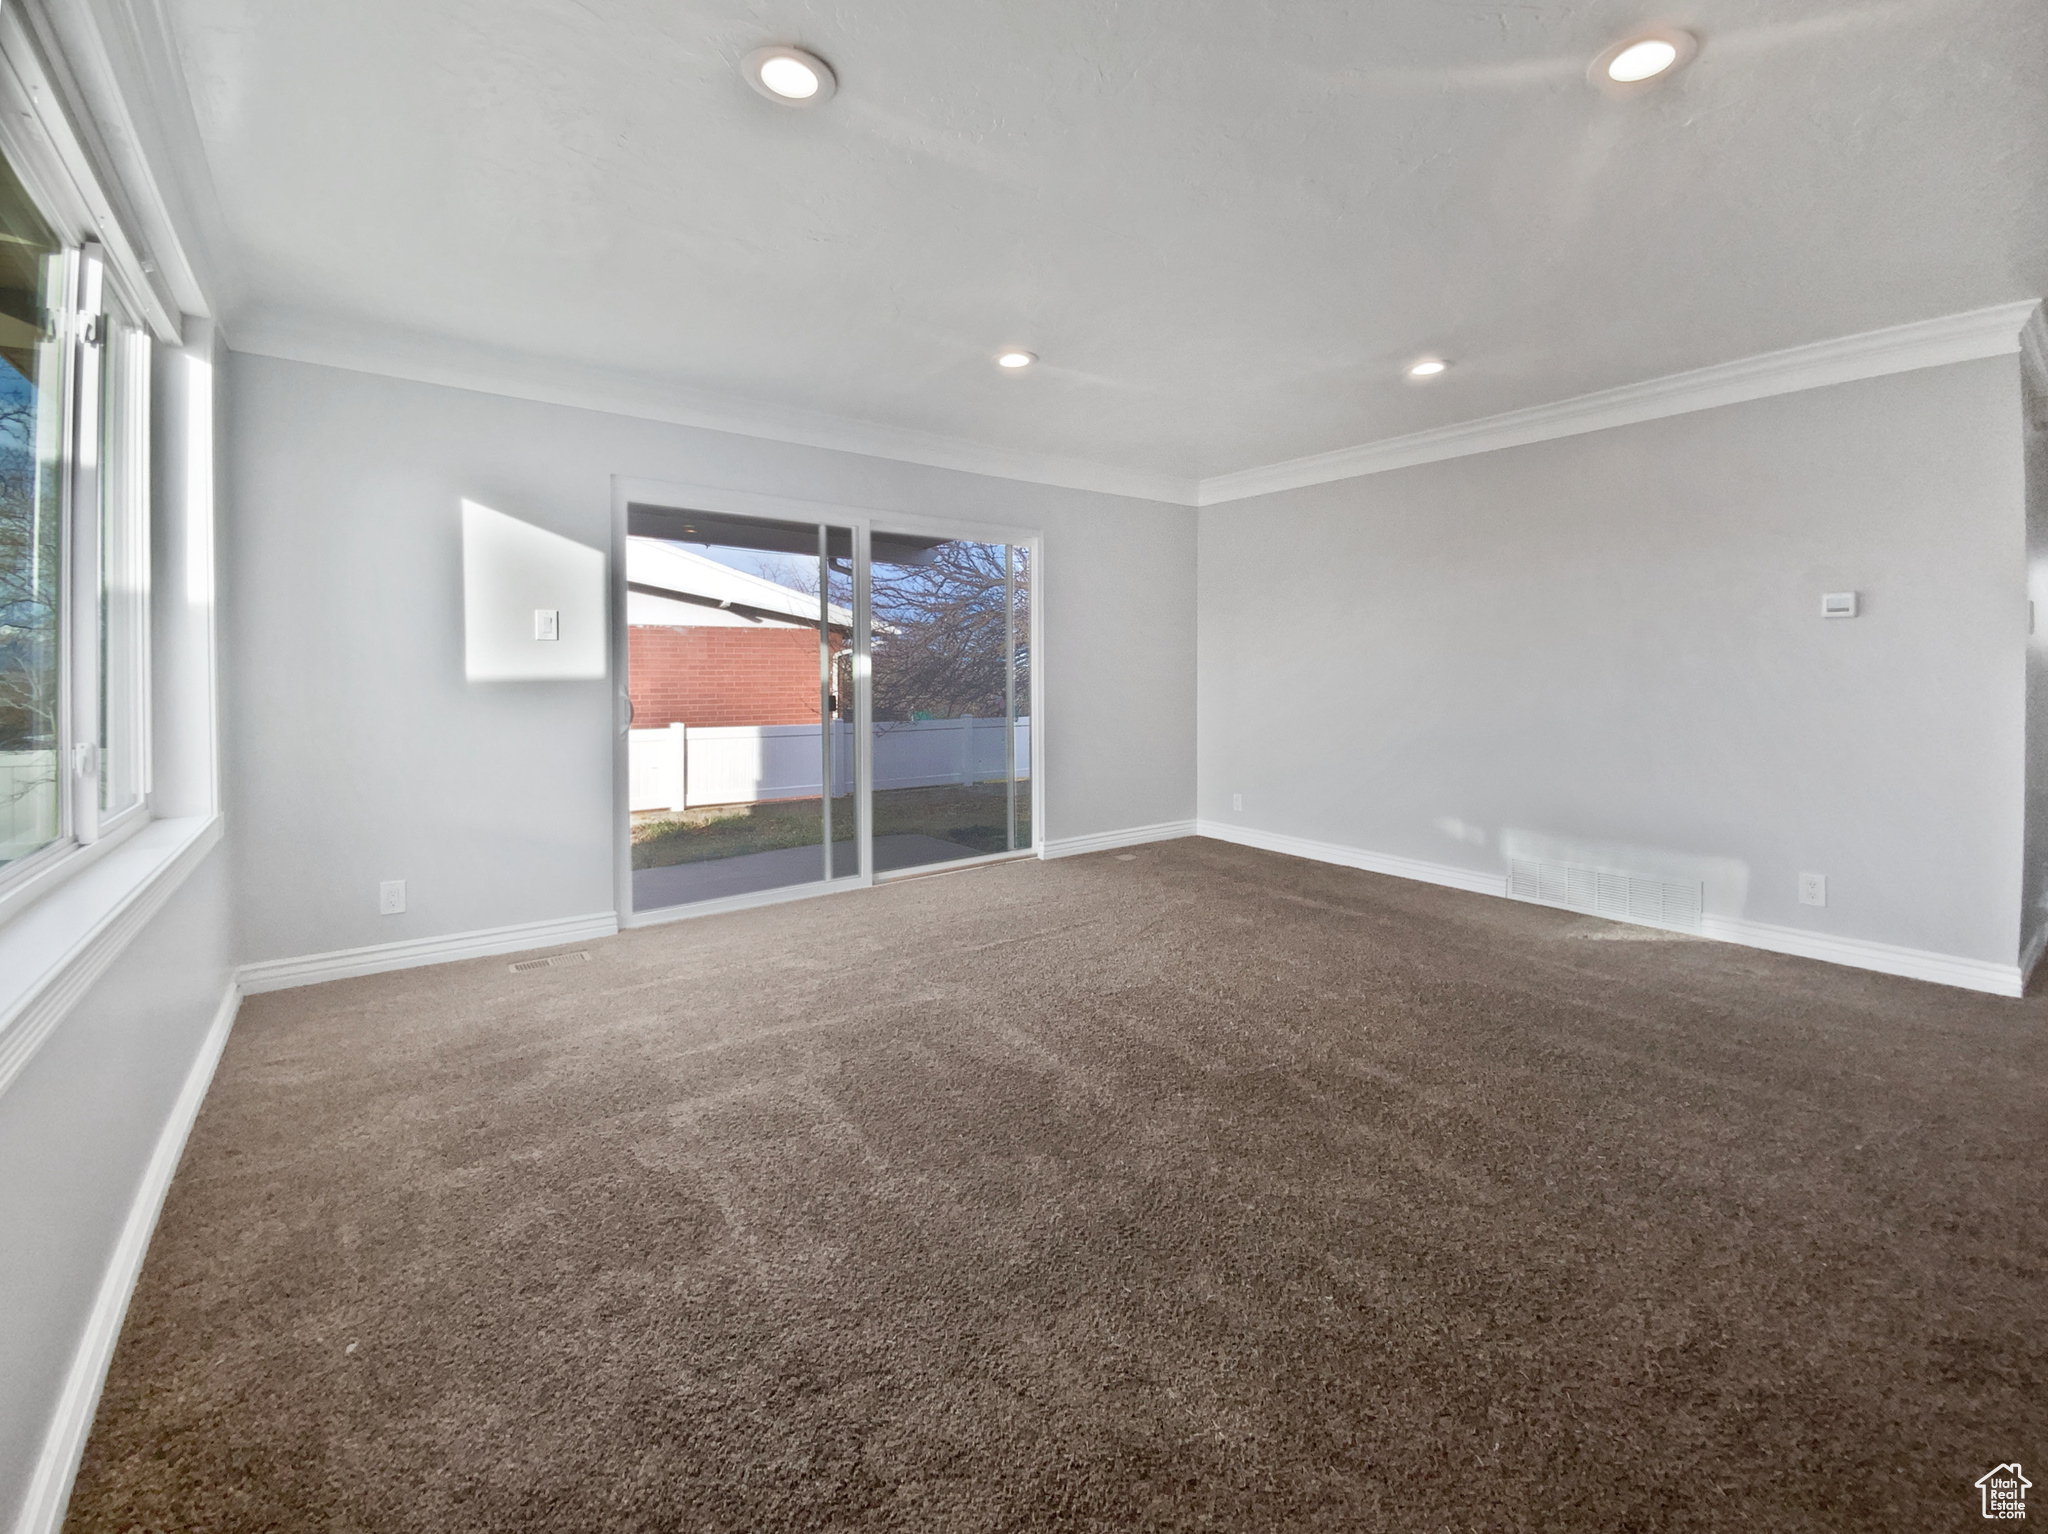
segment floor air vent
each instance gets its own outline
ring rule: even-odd
[[[1702,928],[1702,884],[1662,880],[1581,865],[1509,859],[1509,892],[1512,897],[1623,920],[1698,931]]]
[[[585,962],[590,958],[586,950],[548,956],[511,963],[509,967],[512,973],[524,973]]]

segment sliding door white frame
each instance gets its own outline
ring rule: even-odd
[[[620,927],[641,926],[871,887],[875,884],[1027,856],[1042,856],[1044,816],[1044,671],[1041,640],[1044,609],[1043,537],[1038,529],[962,518],[937,518],[787,498],[728,488],[614,476],[610,614],[616,908]],[[856,875],[640,912],[633,905],[629,772],[630,728],[626,550],[629,504],[637,503],[852,529],[855,581],[854,704],[858,867]],[[872,744],[869,545],[874,531],[1007,544],[1028,550],[1030,585],[1030,732],[1031,846],[875,875],[872,854]]]

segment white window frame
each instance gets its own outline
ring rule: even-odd
[[[63,395],[65,459],[60,472],[63,562],[60,580],[59,823],[54,841],[0,869],[0,925],[145,827],[151,818],[149,616],[147,597],[133,661],[138,668],[133,720],[142,752],[138,801],[103,818],[99,813],[100,581],[102,342],[112,332],[108,314],[121,310],[155,344],[178,344],[181,322],[163,302],[97,179],[43,57],[15,6],[0,6],[0,151],[66,250],[58,324],[65,351]],[[142,539],[140,573],[146,584],[149,565],[150,439],[145,423],[138,443],[140,469],[126,476],[121,513],[140,519],[128,532]],[[145,358],[141,420],[147,423],[152,388]]]
[[[116,834],[131,821],[149,820],[154,769],[152,745],[152,699],[153,533],[151,488],[154,463],[153,400],[154,337],[112,303],[107,303],[108,330],[102,350],[105,407],[118,421],[112,436],[121,449],[113,463],[103,465],[102,503],[111,514],[99,528],[105,539],[109,522],[116,545],[108,564],[113,577],[132,580],[130,593],[108,588],[98,594],[109,610],[101,616],[107,627],[102,655],[111,667],[113,651],[119,646],[130,686],[127,698],[108,698],[90,722],[95,730],[104,724],[115,748],[132,752],[132,760],[116,764],[133,775],[134,801],[99,813],[98,835]],[[113,629],[112,607],[123,599],[132,601],[132,631],[123,647]],[[102,784],[115,769],[103,760],[98,766]]]
[[[157,647],[143,695],[125,700],[151,753],[139,810],[100,821],[96,841],[67,836],[8,867],[0,902],[0,1095],[5,1093],[79,1000],[221,842],[214,555],[215,368],[220,345],[159,190],[128,131],[106,134],[87,109],[76,61],[102,85],[110,78],[100,40],[83,6],[47,14],[40,0],[0,0],[0,149],[65,249],[100,246],[102,287],[149,336],[158,355],[134,377],[136,393],[163,418],[133,460],[135,493],[157,492],[134,589],[141,597],[133,643]],[[57,1520],[79,1444],[47,1450],[28,1502]],[[148,605],[143,571],[159,566],[175,600]],[[59,21],[83,56],[75,61],[59,57]],[[78,699],[60,699],[62,725],[71,729]],[[90,735],[97,737],[96,674]],[[145,250],[131,238],[138,232],[154,242]],[[67,641],[74,618],[59,618]]]

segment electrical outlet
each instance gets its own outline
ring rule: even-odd
[[[1234,812],[1241,812],[1243,809],[1243,797],[1241,793],[1234,793],[1232,796],[1232,808]]]
[[[384,880],[379,887],[379,913],[383,915],[402,914],[407,910],[405,880]]]
[[[1827,904],[1825,875],[1817,873],[1800,873],[1798,889],[1800,903],[1811,906],[1823,907]]]
[[[559,609],[534,609],[534,640],[539,641],[558,641],[560,637],[559,630]]]

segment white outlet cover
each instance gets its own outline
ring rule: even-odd
[[[1826,879],[1824,875],[1816,873],[1802,873],[1799,877],[1799,899],[1802,904],[1819,907],[1826,906]]]
[[[1858,614],[1858,593],[1851,591],[1822,594],[1822,616],[1828,618],[1855,618]]]
[[[379,888],[379,914],[403,914],[406,910],[406,889],[404,880],[391,880],[381,882]]]

